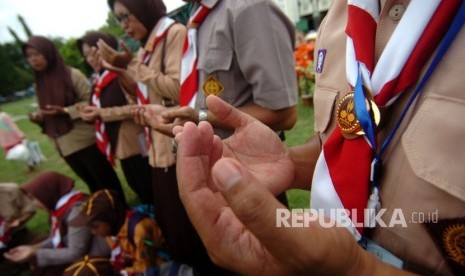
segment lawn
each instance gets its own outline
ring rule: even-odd
[[[6,161],[4,157],[0,157],[0,182],[11,182],[23,184],[38,174],[44,171],[55,171],[67,175],[76,180],[76,188],[88,192],[87,186],[76,175],[67,165],[57,152],[52,143],[45,135],[41,133],[40,128],[27,119],[27,114],[30,110],[30,105],[35,102],[35,98],[31,98],[23,100],[0,105],[0,110],[8,113],[15,119],[19,127],[30,141],[38,141],[43,152],[48,160],[31,172],[25,164],[12,161]],[[298,122],[291,131],[286,132],[286,145],[290,146],[304,143],[309,136],[313,133],[313,107],[303,106],[299,103],[299,109]],[[309,192],[298,190],[289,190],[287,194],[291,208],[308,208],[309,200]],[[28,227],[36,232],[47,233],[49,225],[46,214],[42,212],[38,212],[28,223]],[[130,206],[138,203],[136,196],[128,186],[126,182],[119,165],[117,171]]]

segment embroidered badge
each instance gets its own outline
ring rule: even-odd
[[[448,219],[440,220],[435,223],[431,222],[425,224],[429,234],[438,247],[442,255],[455,275],[465,275],[465,218],[461,218],[457,219]]]
[[[444,230],[443,235],[443,242],[445,250],[447,253],[448,257],[460,265],[465,267],[465,224],[464,223],[460,224],[454,224],[449,226]]]
[[[202,87],[204,92],[205,96],[212,95],[218,96],[224,91],[224,87],[221,82],[218,81],[215,77],[211,76],[209,76],[207,80],[205,82]]]
[[[326,49],[321,49],[319,50],[318,51],[317,62],[315,70],[316,73],[322,73],[325,59],[326,53]]]

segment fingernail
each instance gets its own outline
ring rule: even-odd
[[[241,180],[242,176],[238,168],[229,161],[224,160],[220,160],[216,166],[215,172],[214,172],[220,189],[224,191],[228,190],[234,186]]]

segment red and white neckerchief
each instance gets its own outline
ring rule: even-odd
[[[193,108],[195,108],[195,101],[198,88],[198,81],[197,60],[198,56],[197,49],[197,37],[198,29],[209,13],[211,9],[201,4],[195,12],[190,18],[187,25],[188,29],[183,49],[183,54],[181,64],[181,77],[180,107],[188,105]]]
[[[113,267],[118,271],[124,270],[126,266],[126,262],[125,257],[120,244],[119,238],[114,236],[111,236],[112,243],[111,250],[111,254],[110,261]]]
[[[148,64],[152,56],[153,51],[156,47],[158,43],[164,39],[167,35],[170,28],[175,22],[174,20],[166,16],[161,19],[160,25],[157,29],[155,37],[151,44],[147,44],[142,57],[143,62],[146,66]],[[137,104],[141,106],[149,104],[149,99],[148,88],[146,84],[139,80],[136,91],[137,97]],[[147,148],[150,144],[150,131],[148,127],[145,127],[144,130],[146,141]]]
[[[57,249],[63,247],[62,238],[60,232],[60,224],[59,226],[60,219],[69,209],[77,201],[83,199],[85,195],[80,191],[73,191],[61,197],[58,201],[56,205],[55,210],[51,215],[51,224],[52,222],[51,231],[51,236],[53,248]]]
[[[9,240],[10,238],[10,236],[7,230],[6,231],[7,223],[8,222],[4,221],[0,216],[0,249],[6,248]]]
[[[374,57],[376,30],[379,19],[379,5],[377,0],[348,0],[348,10],[346,62],[346,73],[349,84],[354,88],[360,71],[364,88],[372,93],[375,103],[379,106],[388,106],[394,104],[399,95],[417,80],[421,70],[440,42],[459,6],[461,1],[416,0],[412,0],[385,48],[377,64],[374,64]],[[366,221],[365,215],[369,194],[370,165],[374,157],[375,153],[368,139],[364,135],[354,139],[346,139],[342,136],[340,128],[337,127],[324,145],[316,166],[313,179],[311,199],[312,209],[324,210],[325,216],[331,217],[337,221],[346,225],[346,221],[342,221],[339,213],[330,210],[349,210],[348,215],[352,221],[351,225],[347,227],[357,240],[361,238],[363,227],[371,223]]]
[[[109,138],[105,128],[105,124],[102,119],[97,119],[94,124],[97,146],[101,152],[105,155],[107,159],[112,166],[115,166],[115,161],[114,154],[112,150]],[[117,78],[117,74],[106,70],[95,79],[94,91],[91,102],[94,107],[101,108],[101,104],[100,100],[103,89],[110,83]]]

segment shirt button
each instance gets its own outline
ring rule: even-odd
[[[400,5],[395,5],[390,9],[389,14],[390,19],[394,21],[399,21],[402,17],[405,11],[405,7],[404,6],[399,4]]]

